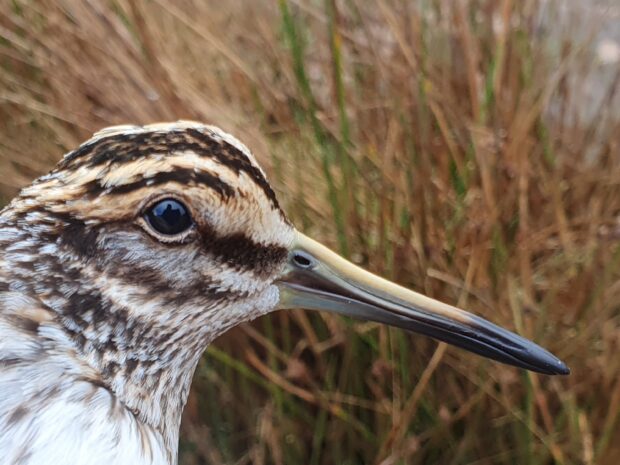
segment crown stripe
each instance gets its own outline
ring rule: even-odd
[[[109,163],[119,166],[137,159],[157,155],[168,155],[173,153],[191,151],[202,157],[214,158],[218,163],[231,169],[237,174],[244,171],[263,192],[276,210],[282,212],[274,192],[269,184],[260,168],[251,161],[247,154],[225,141],[216,139],[208,133],[206,129],[187,128],[164,132],[153,131],[133,133],[115,134],[98,138],[84,144],[74,151],[67,154],[54,171],[68,170],[75,170],[83,166],[94,167]]]
[[[101,180],[95,180],[84,185],[88,195],[97,196],[101,194],[114,195],[124,195],[138,190],[145,187],[150,187],[172,182],[176,182],[183,185],[198,184],[208,187],[214,190],[223,198],[229,198],[235,196],[235,189],[220,177],[214,174],[204,171],[197,171],[188,168],[184,169],[176,168],[172,171],[159,172],[150,177],[143,178],[137,181],[113,186],[107,186],[102,184]]]

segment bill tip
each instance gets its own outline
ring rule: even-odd
[[[563,362],[560,360],[558,360],[557,367],[557,374],[562,375],[569,375],[571,372],[570,368]]]

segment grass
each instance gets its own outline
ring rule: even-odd
[[[463,306],[535,340],[565,360],[572,369],[571,377],[553,378],[518,371],[401,331],[329,315],[298,311],[276,314],[230,332],[209,349],[198,370],[182,427],[181,464],[276,464],[616,464],[620,459],[620,266],[619,63],[603,64],[595,51],[605,13],[555,2],[469,1],[364,2],[359,0],[225,2],[112,0],[103,2],[0,0],[0,196],[5,200],[94,131],[105,125],[191,118],[217,124],[241,138],[260,158],[295,225],[371,270],[440,299]]]

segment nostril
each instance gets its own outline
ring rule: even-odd
[[[294,263],[301,268],[308,269],[306,268],[311,268],[313,266],[313,262],[312,258],[308,255],[302,252],[295,252],[292,258]]]

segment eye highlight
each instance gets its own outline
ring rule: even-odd
[[[186,231],[194,224],[187,208],[180,202],[174,199],[164,199],[158,201],[146,210],[144,217],[148,225],[158,233],[168,236],[172,236],[177,235]]]

